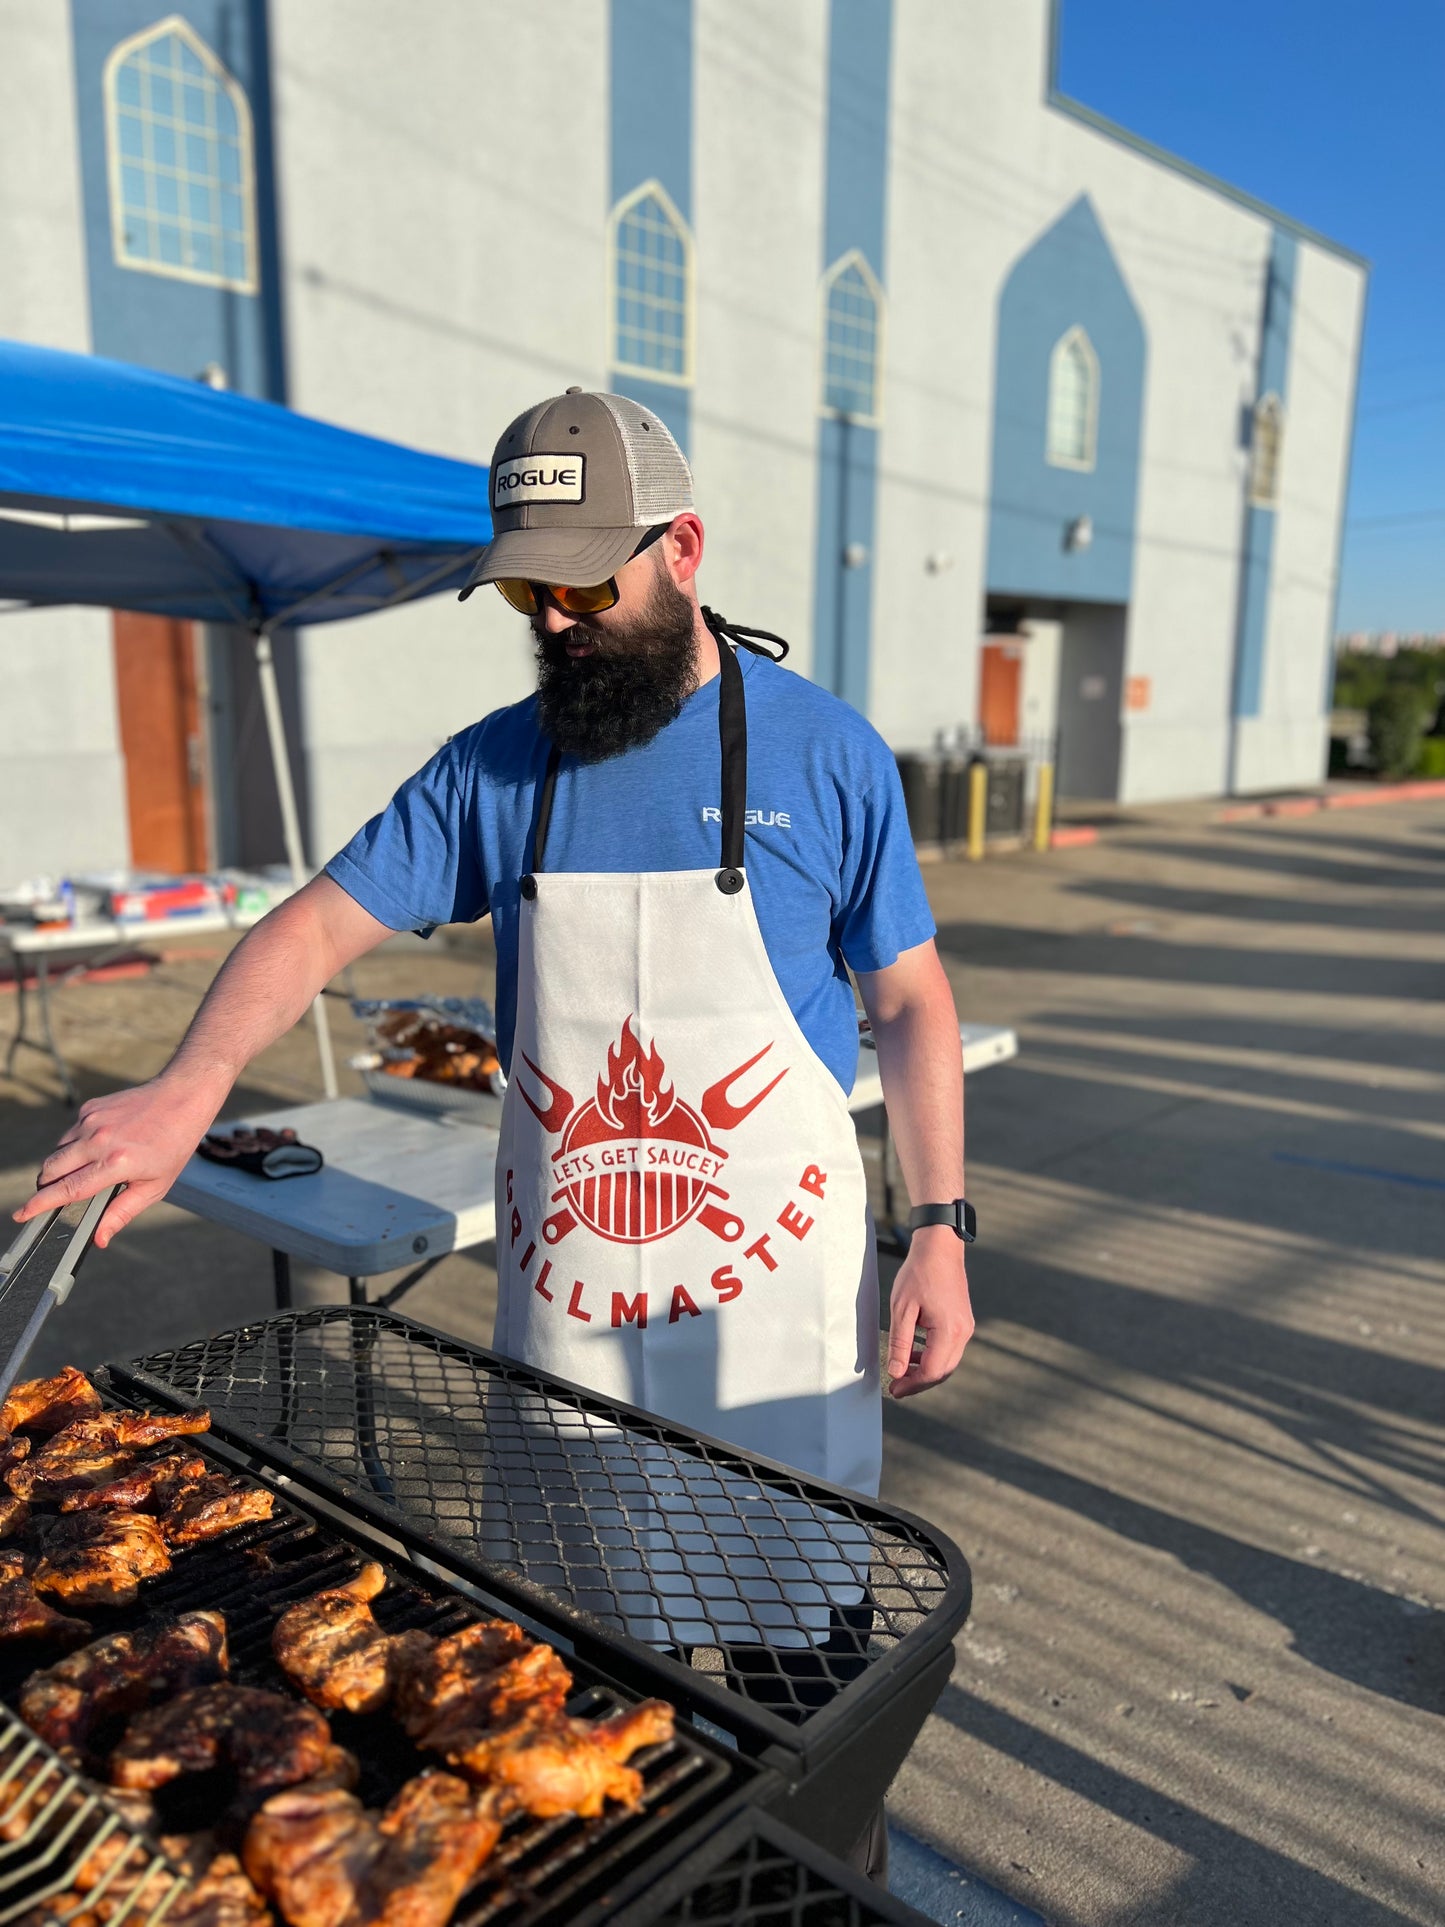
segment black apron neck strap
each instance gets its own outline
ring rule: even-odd
[[[728,895],[741,890],[744,854],[747,774],[747,730],[744,679],[734,648],[710,621],[718,651],[720,679],[719,702],[719,737],[721,757],[721,866],[717,875],[718,888]],[[550,743],[535,810],[527,875],[523,880],[524,894],[535,895],[535,882],[528,893],[526,886],[541,868],[555,795],[561,753]]]

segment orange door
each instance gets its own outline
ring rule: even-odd
[[[138,868],[176,874],[208,867],[203,751],[197,685],[194,629],[189,622],[116,611],[114,640],[120,732],[125,764],[132,864]]]
[[[1019,731],[1019,706],[1022,659],[1022,646],[1020,642],[993,641],[982,644],[980,656],[979,722],[986,744],[1000,746],[1017,744]]]

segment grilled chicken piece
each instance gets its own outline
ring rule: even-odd
[[[64,1427],[28,1458],[5,1473],[5,1481],[16,1496],[27,1501],[61,1500],[69,1494],[111,1482],[118,1470],[129,1471],[133,1454],[144,1448],[206,1431],[211,1423],[208,1412],[167,1415],[119,1412],[79,1420]]]
[[[273,1916],[235,1854],[221,1854],[215,1856],[191,1890],[167,1911],[165,1920],[169,1927],[271,1927]]]
[[[384,1589],[387,1579],[381,1566],[370,1561],[350,1582],[322,1591],[288,1609],[277,1622],[272,1635],[272,1649],[280,1666],[314,1704],[325,1709],[363,1713],[377,1711],[389,1698],[393,1683],[392,1659],[397,1640],[379,1628],[367,1603]]]
[[[59,1612],[38,1596],[29,1578],[24,1575],[24,1556],[17,1554],[0,1555],[0,1643],[18,1640],[49,1640],[61,1646],[75,1646],[91,1637],[92,1628],[85,1620]]]
[[[31,1581],[37,1591],[52,1593],[66,1604],[126,1606],[134,1602],[141,1581],[169,1571],[171,1561],[157,1521],[147,1515],[119,1510],[78,1514],[59,1520],[45,1542],[43,1555]]]
[[[111,1778],[117,1786],[153,1790],[187,1773],[203,1772],[224,1764],[235,1772],[239,1807],[246,1812],[275,1792],[316,1776],[354,1774],[354,1761],[332,1742],[328,1722],[312,1708],[269,1691],[220,1682],[183,1693],[133,1720],[111,1758]]]
[[[77,1761],[95,1727],[104,1720],[138,1711],[163,1694],[172,1695],[222,1678],[229,1670],[226,1624],[219,1612],[191,1612],[169,1622],[99,1639],[52,1667],[32,1674],[21,1691],[18,1708],[25,1722],[68,1760]]]
[[[26,1502],[8,1493],[0,1493],[0,1541],[9,1538],[27,1522],[31,1515],[31,1508]]]
[[[436,1641],[420,1634],[404,1635],[394,1658],[396,1714],[414,1742],[455,1762],[485,1734],[513,1721],[521,1714],[540,1718],[559,1715],[572,1688],[571,1674],[552,1648],[533,1641],[513,1622],[494,1620],[472,1624],[456,1634]]]
[[[86,1376],[76,1368],[68,1367],[52,1377],[27,1381],[13,1388],[0,1409],[0,1432],[10,1433],[24,1430],[43,1435],[56,1432],[79,1420],[97,1417],[103,1410],[101,1397]]]
[[[252,1821],[242,1850],[245,1867],[257,1887],[275,1900],[289,1927],[443,1927],[497,1843],[505,1815],[505,1805],[492,1789],[476,1790],[451,1774],[426,1773],[408,1782],[379,1817],[368,1813],[351,1794],[300,1787],[270,1799]]]
[[[206,1542],[232,1531],[249,1522],[270,1518],[274,1512],[275,1496],[264,1487],[239,1482],[220,1472],[211,1472],[197,1484],[177,1487],[159,1509],[159,1524],[166,1543],[173,1548]]]
[[[447,1756],[469,1776],[488,1780],[536,1818],[551,1818],[574,1813],[586,1819],[600,1814],[608,1798],[634,1808],[639,1802],[643,1786],[640,1772],[625,1764],[635,1752],[673,1737],[675,1710],[665,1702],[651,1700],[597,1722],[560,1716],[538,1719],[523,1717],[510,1728],[477,1742],[464,1753]]]
[[[60,1509],[63,1513],[85,1510],[120,1508],[132,1510],[161,1510],[185,1489],[196,1485],[208,1475],[208,1462],[195,1452],[183,1449],[154,1459],[139,1462],[119,1477],[104,1484],[72,1492],[61,1500]]]

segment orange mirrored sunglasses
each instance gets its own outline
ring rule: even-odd
[[[518,578],[499,578],[495,585],[508,603],[519,612],[530,616],[538,611],[544,594],[567,614],[577,616],[591,615],[613,607],[619,598],[615,575],[597,586],[579,586],[536,582]],[[627,560],[634,559],[663,536],[671,524],[662,524],[648,531]]]

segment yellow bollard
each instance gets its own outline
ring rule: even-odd
[[[971,763],[969,770],[969,800],[967,830],[967,853],[970,860],[979,861],[984,857],[988,774],[987,764],[981,758]]]
[[[1046,852],[1050,846],[1052,827],[1054,784],[1054,767],[1050,762],[1039,765],[1034,833],[1034,848],[1040,852]]]

